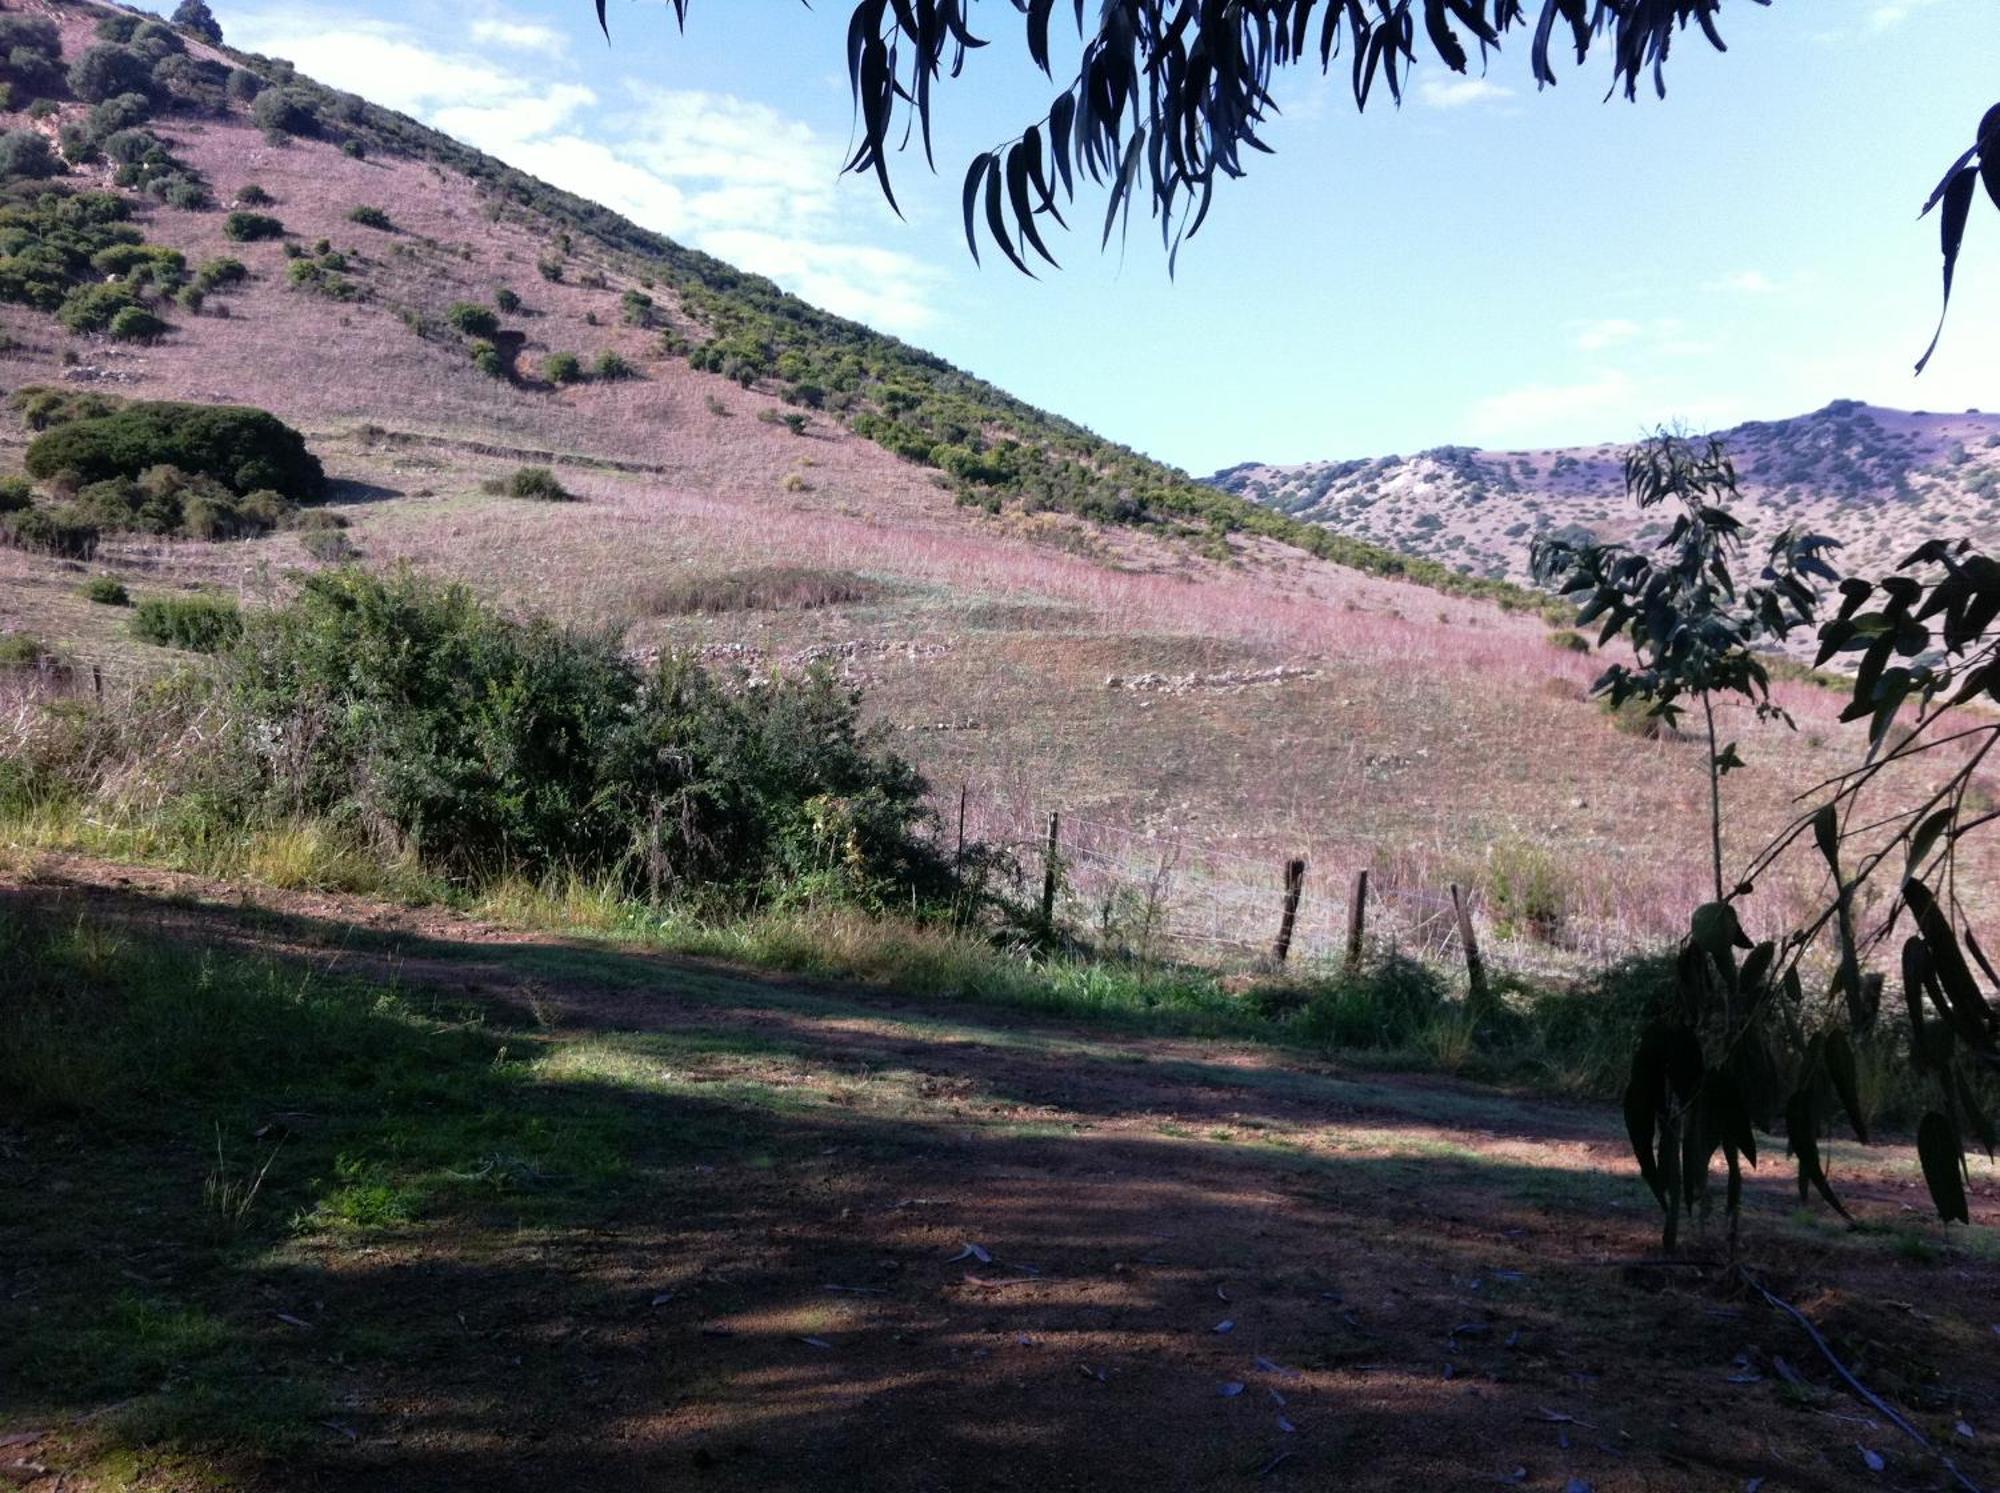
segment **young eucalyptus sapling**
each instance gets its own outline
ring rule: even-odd
[[[1643,510],[1669,503],[1678,510],[1667,534],[1648,552],[1626,545],[1537,540],[1531,556],[1537,578],[1580,601],[1578,626],[1598,622],[1598,647],[1623,638],[1633,660],[1611,664],[1592,687],[1616,709],[1637,700],[1667,726],[1677,726],[1688,698],[1699,704],[1705,733],[1712,900],[1696,909],[1676,967],[1675,1000],[1643,1036],[1625,1098],[1627,1125],[1642,1173],[1666,1212],[1665,1243],[1675,1247],[1682,1210],[1706,1204],[1708,1170],[1718,1148],[1725,1153],[1732,1242],[1740,1201],[1742,1159],[1756,1163],[1756,1128],[1774,1128],[1782,1104],[1787,1135],[1800,1157],[1801,1177],[1833,1201],[1816,1154],[1817,1097],[1830,1080],[1846,1100],[1854,1089],[1851,1053],[1806,1039],[1796,1019],[1797,1000],[1773,1001],[1772,993],[1798,990],[1795,966],[1781,964],[1775,943],[1751,945],[1733,904],[1751,885],[1724,885],[1721,778],[1743,764],[1734,743],[1718,741],[1714,696],[1736,696],[1752,704],[1760,719],[1793,722],[1771,696],[1768,670],[1759,653],[1813,622],[1819,600],[1812,582],[1839,579],[1825,558],[1835,541],[1789,529],[1775,537],[1754,583],[1738,580],[1747,547],[1742,524],[1725,505],[1740,497],[1734,465],[1720,441],[1663,430],[1628,453],[1624,473],[1628,492]]]

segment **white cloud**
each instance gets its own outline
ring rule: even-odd
[[[568,37],[552,28],[538,23],[515,20],[498,16],[478,18],[472,21],[468,32],[475,43],[547,54],[560,54],[567,51]]]
[[[838,181],[845,148],[774,108],[725,94],[632,85],[624,101],[607,107],[591,87],[524,73],[491,56],[436,47],[407,25],[274,11],[231,17],[231,41],[263,53],[298,58],[316,78],[417,118],[567,190],[604,204],[645,226],[762,274],[826,309],[906,334],[933,323],[943,275],[911,255],[870,245],[856,230]],[[486,26],[493,45],[516,46],[518,25],[489,18],[471,23],[475,39]]]
[[[1741,270],[1727,274],[1717,283],[1722,288],[1745,294],[1760,295],[1774,293],[1778,288],[1778,282],[1759,270]]]
[[[1620,318],[1608,318],[1587,323],[1580,327],[1573,344],[1582,351],[1598,351],[1631,341],[1641,335],[1644,329],[1638,322]]]
[[[1909,18],[1912,13],[1930,4],[1933,0],[1870,0],[1867,16],[1867,23],[1870,29],[1878,31],[1893,28]]]
[[[1585,382],[1558,385],[1537,383],[1478,399],[1470,412],[1469,425],[1474,436],[1488,445],[1529,448],[1543,444],[1585,438],[1586,432],[1611,428],[1614,416],[1629,416],[1636,402],[1633,381],[1620,370],[1609,370]]]
[[[1430,76],[1420,79],[1417,89],[1417,100],[1426,107],[1437,109],[1454,109],[1482,103],[1493,102],[1512,97],[1512,90],[1483,78]]]

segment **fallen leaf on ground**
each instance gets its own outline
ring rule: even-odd
[[[1220,1397],[1233,1398],[1241,1395],[1245,1387],[1242,1382],[1230,1381],[1218,1385],[1218,1393]]]

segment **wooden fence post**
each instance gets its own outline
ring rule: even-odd
[[[1281,965],[1286,962],[1294,933],[1296,917],[1307,864],[1305,860],[1296,858],[1288,861],[1284,869],[1284,891],[1282,917],[1273,952],[1274,962]]]
[[[1049,814],[1045,855],[1045,870],[1041,903],[1041,922],[1045,928],[1052,927],[1059,869],[1058,852],[1060,815],[1053,811]]]
[[[1363,957],[1366,911],[1369,883],[1369,871],[1363,867],[1356,875],[1350,899],[1345,964],[1350,973],[1359,971]]]
[[[1489,997],[1484,964],[1478,949],[1471,915],[1469,899],[1455,882],[1449,888],[1456,919],[1457,929],[1466,961],[1468,976],[1468,1000],[1470,1005],[1481,1007]]]

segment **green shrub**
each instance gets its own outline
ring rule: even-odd
[[[133,92],[113,96],[94,105],[89,113],[89,129],[101,139],[116,132],[142,126],[150,120],[154,111],[152,100],[143,92]]]
[[[196,271],[194,284],[205,292],[212,292],[222,288],[241,284],[248,277],[248,270],[242,261],[228,257],[219,257],[202,262]]]
[[[235,643],[243,633],[243,620],[237,604],[229,597],[210,594],[149,598],[136,605],[130,624],[131,633],[143,642],[201,653],[215,653]]]
[[[128,531],[206,539],[235,539],[267,533],[289,514],[292,505],[268,489],[239,495],[213,478],[162,465],[147,470],[139,478],[113,477],[80,486],[73,503],[76,513],[101,530]]]
[[[124,341],[153,341],[168,330],[168,324],[148,309],[135,305],[122,308],[114,314],[105,331],[113,338]]]
[[[225,93],[228,98],[239,103],[251,103],[265,88],[264,80],[254,72],[239,67],[231,69],[225,82]]]
[[[60,33],[54,22],[46,17],[12,13],[0,13],[0,53],[9,53],[19,47],[54,57],[61,54]]]
[[[14,129],[0,135],[0,177],[12,179],[43,179],[60,174],[66,169],[45,135],[32,129]]]
[[[282,221],[271,215],[238,210],[230,212],[224,219],[223,230],[226,237],[235,242],[250,242],[284,237],[285,230]]]
[[[856,603],[880,596],[881,586],[855,573],[788,565],[774,565],[679,579],[657,585],[644,593],[640,603],[647,615],[664,616],[756,610],[802,610]]]
[[[617,871],[639,888],[752,897],[810,878],[829,895],[907,904],[946,892],[947,868],[915,833],[923,822],[923,780],[861,725],[855,695],[825,675],[775,681],[758,691],[733,691],[684,658],[642,672],[609,639],[507,620],[460,587],[340,569],[309,576],[295,604],[253,620],[227,671],[228,688],[276,812],[312,814],[390,834],[438,866],[467,875],[513,869],[534,877],[558,868],[594,876]],[[268,740],[307,745],[268,756],[254,745]]]
[[[605,381],[618,381],[635,377],[636,371],[630,363],[615,351],[607,350],[599,355],[592,366],[592,377]]]
[[[550,354],[543,360],[542,371],[544,379],[551,384],[562,386],[580,381],[583,376],[581,364],[575,355],[568,353]]]
[[[380,207],[368,205],[360,205],[351,209],[347,216],[349,221],[361,226],[384,231],[393,231],[393,225],[387,213]]]
[[[282,135],[310,135],[318,133],[320,122],[315,102],[310,94],[296,88],[272,88],[259,93],[251,104],[251,119],[268,133]]]
[[[452,304],[446,312],[446,319],[451,326],[463,335],[490,339],[499,332],[499,323],[496,313],[491,309],[476,303],[460,301]]]
[[[0,634],[0,672],[40,666],[43,659],[50,656],[50,651],[40,639],[30,634],[10,632]]]
[[[117,397],[92,390],[50,385],[26,385],[9,395],[8,406],[22,415],[24,423],[32,430],[41,431],[75,420],[102,416],[122,407],[125,402]]]
[[[299,532],[299,543],[310,557],[325,564],[340,564],[354,559],[359,553],[346,533],[336,528],[308,528]]]
[[[114,577],[106,576],[95,576],[86,581],[80,589],[80,594],[88,601],[106,606],[125,607],[131,605],[131,598],[125,585]]]
[[[94,553],[100,536],[98,529],[66,506],[37,506],[0,516],[0,541],[12,547],[69,559],[87,559]]]
[[[506,378],[509,372],[507,362],[499,349],[493,342],[483,339],[475,339],[470,345],[470,356],[474,367],[486,375],[496,378]]]
[[[214,45],[220,45],[223,40],[223,32],[206,0],[181,0],[172,14],[173,25]]]
[[[161,142],[148,130],[141,127],[133,127],[119,130],[102,139],[99,145],[106,158],[119,165],[134,165],[161,151]]]
[[[214,479],[239,495],[270,488],[293,502],[315,501],[323,492],[324,472],[298,432],[264,411],[238,406],[214,406],[162,401],[133,403],[96,417],[71,420],[43,432],[28,447],[25,462],[29,475],[44,479],[62,473],[83,484],[118,477],[136,478],[151,468],[164,465]]]
[[[503,286],[496,290],[493,297],[494,306],[503,314],[513,314],[519,310],[522,303],[518,294],[511,289]]]
[[[235,202],[244,207],[259,207],[272,205],[275,199],[267,190],[255,183],[247,183],[236,193]]]
[[[513,498],[549,502],[573,501],[574,497],[560,482],[551,469],[544,467],[524,467],[516,469],[508,478],[496,481],[492,486],[496,491]]]
[[[25,477],[11,476],[0,477],[0,515],[21,511],[29,507],[33,499],[33,491],[31,483]]]
[[[154,62],[185,51],[184,43],[171,27],[159,20],[143,20],[128,39],[131,46]]]
[[[67,75],[70,88],[77,98],[89,103],[97,103],[124,94],[150,94],[153,59],[129,46],[115,42],[101,42],[87,49],[71,66]]]
[[[1446,992],[1441,977],[1432,968],[1397,953],[1375,958],[1358,973],[1345,973],[1312,992],[1295,1018],[1297,1031],[1307,1039],[1334,1048],[1410,1051],[1446,1009]]]
[[[1498,931],[1502,937],[1550,939],[1558,932],[1566,916],[1568,901],[1567,882],[1559,863],[1549,851],[1534,845],[1510,841],[1492,846],[1486,876],[1489,905]]]
[[[139,308],[140,304],[135,288],[122,282],[79,285],[65,297],[58,311],[58,320],[68,331],[86,333],[106,330],[122,311]]]

